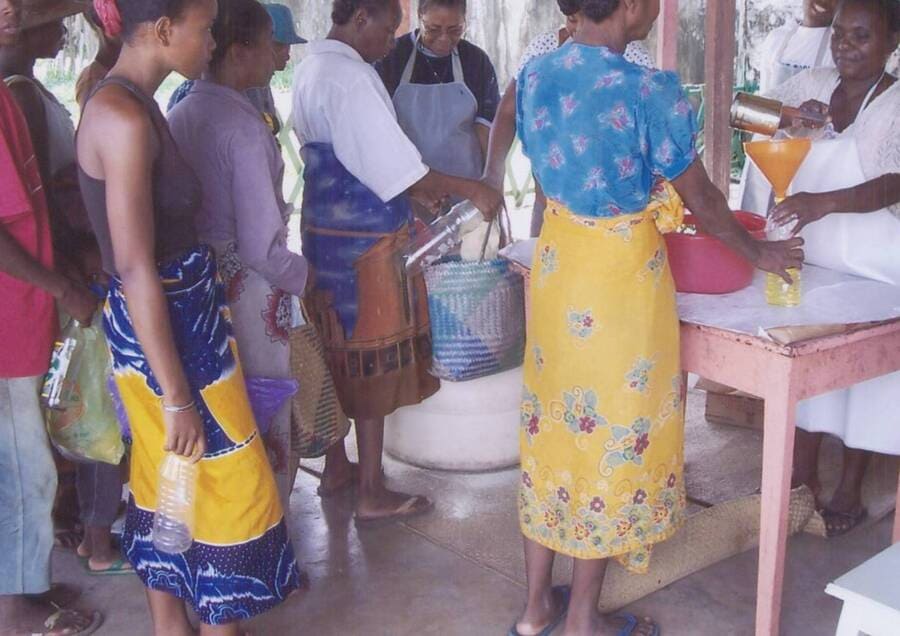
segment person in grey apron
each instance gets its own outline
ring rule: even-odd
[[[466,84],[458,50],[454,49],[452,53],[452,72],[449,82],[433,84],[415,84],[411,82],[414,67],[418,56],[429,56],[422,49],[421,39],[412,33],[408,36],[414,41],[413,52],[409,57],[398,87],[393,96],[393,101],[401,127],[420,152],[425,163],[434,169],[454,176],[466,178],[480,178],[484,167],[484,152],[476,130],[476,116],[478,108],[476,97]]]
[[[490,129],[499,103],[499,90],[493,65],[485,52],[463,38],[466,24],[466,3],[462,0],[423,0],[419,5],[419,29],[401,37],[393,51],[376,67],[391,97],[401,128],[417,148],[426,164],[438,171],[461,178],[480,179],[483,172]]]
[[[772,212],[776,221],[795,224],[805,241],[806,262],[900,287],[900,159],[873,164],[872,155],[878,157],[897,144],[884,132],[900,123],[900,83],[885,72],[886,61],[900,39],[900,6],[859,0],[849,0],[842,5],[836,18],[832,47],[838,72],[821,69],[795,79],[811,88],[807,99],[819,101],[821,109],[830,108],[835,132],[815,142],[794,180],[793,194]],[[900,456],[900,373],[894,373],[801,402],[798,408],[797,464],[795,478],[816,489],[819,483],[816,469],[822,432],[840,438],[845,445],[842,482],[822,512],[830,537],[852,529],[866,514],[861,499],[862,482],[871,451]],[[865,46],[857,43],[866,37],[869,41]]]

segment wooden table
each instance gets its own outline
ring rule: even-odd
[[[681,322],[683,370],[763,398],[765,403],[761,521],[756,619],[756,636],[777,636],[779,631],[788,522],[789,495],[793,461],[795,411],[799,401],[900,370],[900,319],[872,326],[864,326],[840,335],[819,338],[784,347],[766,339],[717,328]],[[892,540],[900,543],[900,481],[898,481],[897,507]]]

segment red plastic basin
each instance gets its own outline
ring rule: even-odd
[[[665,235],[669,262],[678,292],[710,294],[721,294],[735,292],[748,286],[752,283],[754,268],[750,263],[719,240],[709,235],[701,233],[698,227],[698,234],[672,233]],[[765,238],[765,219],[758,215],[743,211],[735,213],[736,219],[756,238],[761,239]],[[696,222],[692,214],[685,214],[684,225],[696,226]]]

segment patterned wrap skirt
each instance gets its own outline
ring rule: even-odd
[[[651,546],[670,537],[683,521],[685,506],[683,474],[683,395],[675,289],[659,227],[676,227],[680,220],[659,218],[660,206],[655,203],[642,213],[608,219],[579,217],[558,203],[550,200],[535,255],[530,284],[531,306],[525,364],[525,382],[520,431],[522,470],[519,503],[522,534],[545,547],[579,559],[617,558],[626,568],[640,573],[648,569]],[[672,213],[681,217],[680,200]]]
[[[400,255],[412,236],[412,210],[405,194],[385,203],[342,165],[329,144],[311,143],[302,147],[305,183],[302,212],[302,252],[309,262],[314,276],[313,290],[304,297],[305,309],[320,333],[341,406],[350,419],[385,417],[400,407],[419,403],[439,390],[440,381],[429,372],[432,365],[432,343],[426,291],[423,274],[408,276]]]
[[[114,377],[131,425],[133,440],[130,481],[132,490],[123,539],[125,553],[144,585],[153,590],[170,593],[189,602],[205,624],[217,625],[247,619],[277,605],[302,584],[271,469],[251,411],[222,287],[218,281],[214,257],[209,247],[200,247],[161,267],[160,275],[169,310],[175,342],[204,425],[207,449],[199,465],[194,543],[188,551],[177,556],[156,551],[152,543],[152,522],[157,500],[158,468],[164,456],[165,429],[160,401],[161,391],[133,329],[121,281],[114,280],[104,310],[104,322],[113,361]]]

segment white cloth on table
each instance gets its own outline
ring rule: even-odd
[[[339,41],[328,39],[309,44],[307,55],[295,71],[293,83],[293,126],[302,146],[309,143],[331,144],[339,161],[355,177],[386,202],[400,195],[425,176],[429,170],[415,146],[400,128],[392,101],[381,79],[371,65],[366,63],[354,48]]]

